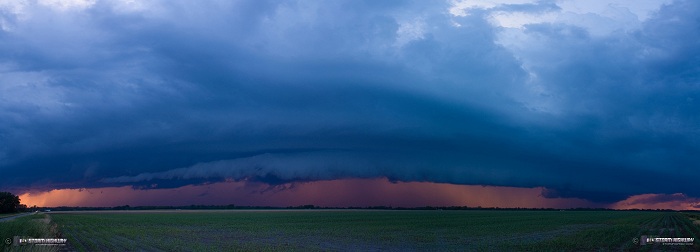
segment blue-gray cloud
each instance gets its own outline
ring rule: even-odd
[[[154,1],[139,7],[116,1],[97,1],[94,5],[58,8],[31,1],[0,7],[0,173],[0,188],[20,191],[32,189],[96,187],[128,184],[137,187],[153,185],[172,186],[209,181],[253,179],[273,183],[329,179],[386,177],[395,180],[549,188],[544,197],[578,197],[607,202],[642,193],[683,193],[693,198],[700,195],[693,183],[698,180],[700,88],[700,26],[695,1],[677,1],[661,8],[637,28],[602,35],[589,32],[588,28],[565,22],[539,22],[516,28],[499,27],[492,22],[491,12],[547,13],[561,10],[550,2],[470,10],[469,15],[455,16],[448,13],[449,4],[406,1],[379,3],[371,1]]]

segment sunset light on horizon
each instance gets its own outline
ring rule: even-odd
[[[549,198],[544,195],[545,188],[526,188],[446,184],[426,182],[391,182],[385,179],[341,179],[341,180],[306,182],[272,186],[259,183],[235,182],[220,182],[202,185],[190,185],[178,188],[162,189],[135,189],[130,186],[83,189],[56,189],[46,192],[27,193],[20,195],[21,201],[29,206],[48,207],[66,206],[71,207],[82,206],[87,207],[149,206],[229,205],[285,207],[307,205],[313,205],[319,207],[372,207],[376,206],[409,208],[431,206],[435,207],[450,206],[514,208],[555,208],[559,209],[578,208],[645,209],[693,210],[700,200],[680,194],[666,195],[653,194],[635,195],[627,199],[609,204],[594,203],[583,199],[569,198]],[[171,199],[172,194],[178,196],[176,200]]]

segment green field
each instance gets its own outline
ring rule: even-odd
[[[55,224],[60,236],[68,239],[71,249],[81,251],[131,251],[135,250],[158,251],[307,250],[342,250],[346,251],[387,250],[401,251],[412,250],[494,250],[511,251],[515,250],[546,251],[618,251],[623,250],[640,251],[663,250],[694,251],[700,250],[700,242],[696,241],[694,246],[634,245],[633,238],[643,235],[657,235],[661,237],[693,237],[697,239],[700,234],[700,226],[693,224],[692,217],[697,219],[700,215],[674,212],[592,211],[424,211],[319,210],[279,211],[251,211],[241,210],[219,211],[184,211],[127,211],[50,213],[51,225]],[[19,218],[40,218],[28,216]]]
[[[16,236],[43,238],[52,238],[56,237],[57,233],[55,226],[50,223],[49,216],[42,214],[33,214],[26,216],[20,217],[13,220],[7,221],[0,220],[0,245],[3,251],[56,251],[56,247],[35,247],[31,249],[21,248],[21,249],[14,247],[5,245],[3,240]]]

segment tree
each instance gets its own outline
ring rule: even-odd
[[[7,213],[16,212],[18,207],[20,206],[20,201],[19,197],[11,193],[7,192],[0,192],[0,213]]]

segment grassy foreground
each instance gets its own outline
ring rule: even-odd
[[[674,212],[588,211],[322,211],[315,210],[300,211],[139,211],[80,213],[51,213],[53,221],[74,249],[81,251],[124,251],[128,250],[199,251],[264,250],[432,250],[498,250],[617,251],[621,250],[644,251],[663,249],[694,251],[700,249],[698,240],[693,246],[669,246],[651,245],[641,246],[633,243],[633,238],[643,235],[657,235],[661,237],[693,237],[697,239],[700,234],[700,229],[686,214]]]
[[[9,246],[4,243],[6,238],[11,238],[15,236],[37,238],[54,238],[60,236],[55,225],[51,223],[48,215],[40,213],[38,213],[6,221],[0,221],[0,245],[1,251],[57,251],[59,247],[51,247],[47,246],[39,247],[17,247]]]

